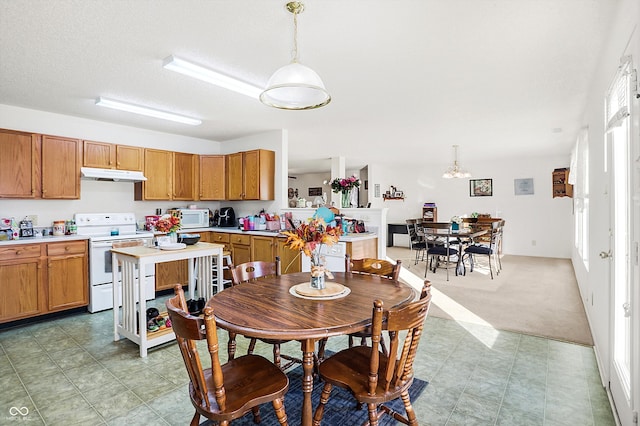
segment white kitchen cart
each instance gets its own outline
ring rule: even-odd
[[[143,270],[148,265],[153,265],[157,263],[189,259],[189,286],[188,293],[191,298],[196,299],[202,297],[206,300],[210,299],[213,295],[212,277],[213,257],[217,256],[218,276],[222,276],[222,261],[224,245],[200,242],[178,250],[162,250],[157,248],[140,246],[132,247],[115,248],[111,249],[113,265],[121,264],[121,268],[113,268],[113,282],[122,281],[122,315],[119,309],[113,309],[114,325],[114,340],[118,341],[123,336],[140,345],[140,357],[147,357],[147,349],[175,339],[175,335],[171,328],[151,333],[147,332],[146,303],[144,285],[139,287],[137,271]],[[118,291],[113,291],[114,306],[118,306]],[[198,284],[196,293],[196,278]],[[221,291],[221,287],[216,290]]]

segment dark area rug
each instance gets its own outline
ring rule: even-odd
[[[356,411],[356,402],[349,392],[334,386],[328,403],[325,407],[324,415],[322,421],[322,426],[360,425],[368,419],[366,405],[363,405],[362,409]],[[285,397],[285,404],[289,425],[300,425],[302,398],[302,367],[299,366],[287,373],[290,381],[289,390]],[[260,411],[262,419],[260,426],[279,426],[272,404],[262,404]],[[414,381],[409,391],[410,397],[413,404],[417,398],[424,390],[429,383],[414,377]],[[315,411],[324,383],[315,380],[312,395],[312,406]],[[252,413],[249,413],[242,418],[232,421],[232,426],[245,426],[254,425]],[[405,415],[404,406],[400,398],[386,404],[386,406]],[[381,418],[379,426],[389,426],[399,424],[391,416],[386,415]],[[206,426],[216,424],[210,421],[200,424]]]

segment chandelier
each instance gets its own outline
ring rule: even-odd
[[[318,74],[310,68],[298,63],[297,32],[297,15],[304,11],[304,3],[296,1],[286,3],[286,9],[293,14],[294,28],[294,40],[293,58],[291,63],[276,70],[268,82],[266,88],[260,95],[260,101],[269,106],[281,109],[292,110],[302,110],[318,108],[328,104],[332,100]]]
[[[454,151],[454,161],[453,165],[448,168],[442,176],[444,178],[467,178],[472,177],[470,173],[462,169],[458,164],[458,157],[457,153],[458,145],[453,145]]]

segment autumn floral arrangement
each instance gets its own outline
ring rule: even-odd
[[[333,192],[336,193],[342,192],[349,191],[360,186],[360,180],[354,175],[346,178],[336,178],[331,181],[331,187]]]
[[[298,227],[291,231],[286,231],[282,233],[288,237],[285,242],[285,246],[293,250],[299,250],[307,255],[310,259],[311,266],[310,270],[311,278],[310,284],[312,289],[323,290],[325,287],[324,277],[333,278],[331,272],[326,269],[324,265],[324,256],[321,256],[321,250],[322,244],[331,245],[337,243],[342,232],[341,228],[329,225],[321,218],[316,217],[308,220],[307,223],[301,223]]]
[[[288,237],[284,245],[294,250],[299,250],[303,252],[313,260],[313,255],[318,252],[322,244],[332,245],[338,242],[340,235],[342,235],[342,228],[327,225],[323,219],[319,218],[311,218],[306,223],[302,223],[292,231],[287,231],[281,232]]]
[[[171,215],[163,215],[154,225],[156,230],[160,232],[169,233],[176,232],[180,229],[181,223],[179,217]]]

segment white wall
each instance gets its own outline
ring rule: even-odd
[[[640,68],[640,60],[639,35],[636,27],[639,21],[638,1],[633,0],[621,0],[619,4],[618,12],[611,27],[608,41],[600,54],[599,67],[592,81],[585,106],[584,123],[588,128],[589,152],[590,214],[589,225],[589,269],[587,269],[576,249],[571,252],[574,268],[595,344],[595,349],[604,383],[608,382],[610,361],[610,319],[611,289],[609,285],[609,261],[598,258],[599,251],[606,251],[609,246],[609,200],[606,194],[608,185],[607,177],[604,171],[604,97],[616,71],[622,55],[633,54],[634,68]]]
[[[571,257],[572,225],[572,204],[569,198],[552,198],[552,171],[556,168],[569,166],[570,157],[547,157],[520,159],[513,159],[507,162],[470,162],[463,165],[476,178],[493,178],[493,197],[469,197],[469,179],[443,179],[441,175],[448,165],[444,162],[419,169],[391,168],[380,165],[370,165],[369,193],[373,208],[388,208],[387,222],[392,223],[404,223],[407,218],[421,217],[424,202],[436,202],[438,209],[438,221],[448,221],[453,215],[469,215],[473,212],[486,213],[505,219],[504,254],[564,258]],[[376,183],[380,184],[381,195],[392,185],[405,194],[405,200],[389,200],[383,201],[382,197],[374,198],[372,188]],[[514,195],[514,179],[534,178],[534,195]],[[393,244],[408,246],[408,238],[404,235],[395,235]]]

